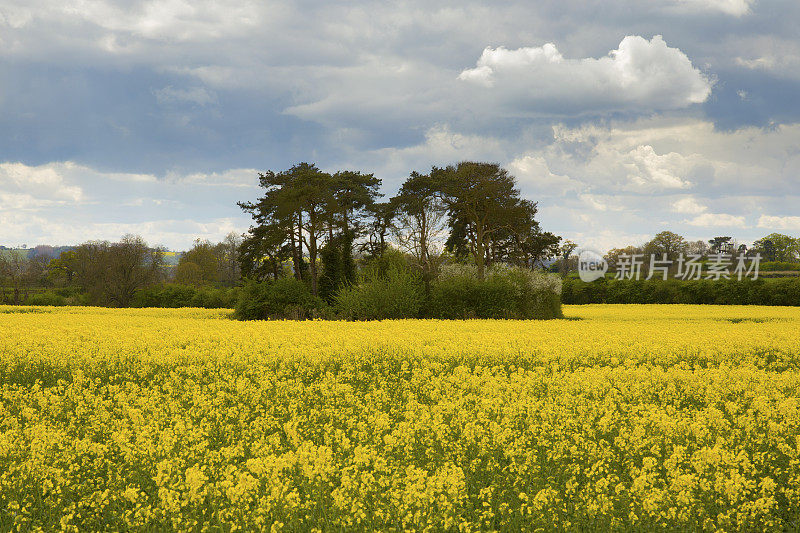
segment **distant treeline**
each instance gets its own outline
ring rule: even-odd
[[[464,318],[469,317],[526,318],[559,316],[560,276],[565,278],[563,303],[746,303],[772,305],[798,305],[794,281],[766,282],[608,281],[584,284],[569,277],[577,268],[578,244],[543,230],[537,220],[537,203],[522,197],[515,178],[498,164],[468,161],[444,167],[432,167],[428,173],[411,172],[393,197],[382,199],[380,179],[371,174],[348,170],[328,173],[309,163],[300,163],[284,171],[260,173],[261,197],[237,204],[253,218],[246,235],[231,234],[218,244],[200,239],[176,261],[164,248],[149,246],[141,237],[128,235],[118,242],[92,241],[70,248],[36,247],[32,251],[0,249],[0,303],[12,304],[183,307],[236,307],[239,318],[327,318],[372,319],[410,317]],[[657,257],[676,264],[687,253],[706,261],[714,254],[762,256],[764,277],[799,269],[800,239],[775,233],[756,241],[750,248],[725,235],[695,242],[664,230],[643,245],[609,250],[604,257],[612,273],[633,255]],[[544,269],[561,276],[545,275]]]
[[[572,277],[563,280],[562,299],[563,304],[703,304],[728,305],[800,306],[800,278],[750,279],[691,280],[667,279],[638,280],[634,279],[602,279],[587,283]]]
[[[238,249],[242,239],[232,233],[222,243],[212,244],[207,241],[197,241],[192,249],[182,255],[176,268],[167,268],[167,252],[162,248],[149,246],[141,237],[128,235],[117,242],[93,241],[65,249],[55,258],[42,254],[29,254],[24,250],[0,250],[0,303],[42,305],[88,305],[122,307],[137,305],[145,298],[141,291],[153,291],[165,284],[176,284],[175,292],[199,291],[204,294],[232,288],[240,284]],[[219,301],[219,298],[206,298],[207,301]],[[229,298],[225,302],[230,305],[233,300]],[[198,296],[194,301],[205,301]]]

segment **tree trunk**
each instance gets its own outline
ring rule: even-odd
[[[483,230],[480,224],[476,224],[476,237],[475,256],[479,280],[483,280],[485,276],[485,255],[486,255],[484,239],[485,238]]]
[[[303,254],[302,251],[302,212],[298,212],[297,235],[294,234],[294,228],[292,231],[292,246],[295,277],[297,280],[302,281]],[[295,238],[297,238],[296,245],[295,244]]]
[[[316,297],[318,293],[317,280],[317,266],[316,262],[317,254],[317,244],[314,225],[310,226],[310,236],[309,240],[310,244],[309,249],[312,289],[312,294]]]

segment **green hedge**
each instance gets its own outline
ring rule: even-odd
[[[236,317],[242,320],[274,318],[305,318],[316,317],[352,320],[372,320],[418,318],[458,319],[481,318],[512,319],[549,319],[562,317],[560,294],[561,281],[558,276],[517,268],[499,267],[488,270],[484,280],[479,280],[475,268],[464,265],[448,265],[431,284],[430,293],[426,296],[424,283],[417,272],[399,265],[392,265],[384,272],[374,268],[367,269],[358,283],[343,288],[336,294],[332,308],[327,308],[322,300],[311,295],[307,285],[293,279],[281,279],[273,282],[249,283],[242,289],[236,309]]]
[[[38,306],[47,306],[88,305],[88,296],[80,291],[79,287],[63,287],[59,288],[39,288],[29,291],[26,298],[21,302],[21,305]]]
[[[462,319],[475,318],[542,319],[562,318],[560,296],[561,282],[558,276],[517,268],[500,267],[488,270],[484,280],[479,280],[474,267],[466,265],[450,265],[444,269],[432,286],[426,314],[430,318]]]
[[[335,310],[338,317],[351,320],[372,320],[418,318],[425,299],[424,286],[422,280],[419,275],[407,269],[399,268],[390,268],[383,276],[377,271],[372,272],[370,276],[353,285],[341,289],[335,297]]]
[[[800,263],[792,262],[762,262],[759,266],[759,270],[764,272],[785,271],[800,271]]]
[[[208,287],[199,288],[177,284],[162,284],[137,291],[130,307],[152,307],[171,308],[190,307],[213,308],[233,308],[238,298],[239,288],[228,288],[228,289]]]
[[[673,304],[757,305],[800,306],[800,278],[774,278],[773,279],[713,280],[626,280],[602,279],[587,283],[577,279],[564,279],[561,299],[564,304],[617,303],[622,304],[646,304],[650,303]]]
[[[261,282],[249,281],[241,290],[235,308],[235,317],[240,320],[297,319],[315,318],[325,311],[325,304],[320,298],[313,296],[306,284],[293,278],[282,278],[274,281]]]
[[[67,298],[53,291],[46,291],[30,295],[23,303],[23,305],[38,306],[65,306],[69,304]]]

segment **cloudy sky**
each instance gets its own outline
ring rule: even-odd
[[[299,161],[312,161],[325,170],[355,169],[374,173],[384,181],[384,193],[393,194],[408,172],[468,159],[502,162],[518,178],[523,195],[539,202],[542,227],[589,247],[603,248],[641,242],[665,228],[695,239],[730,234],[744,243],[774,231],[800,236],[800,2],[793,0],[547,0],[511,3],[414,1],[382,2],[149,0],[0,0],[0,245],[71,244],[90,239],[115,239],[130,231],[176,250],[187,247],[196,236],[214,240],[250,225],[234,202],[257,198],[257,170],[282,170]]]

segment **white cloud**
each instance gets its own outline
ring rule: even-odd
[[[551,195],[556,196],[565,194],[570,191],[575,192],[582,190],[586,185],[567,176],[553,173],[548,166],[547,162],[542,155],[535,155],[527,154],[514,159],[507,165],[508,169],[518,180],[527,193],[539,196],[544,195]]]
[[[5,162],[0,164],[0,192],[17,193],[31,196],[39,200],[52,200],[67,203],[76,203],[82,201],[84,194],[80,187],[67,183],[64,178],[65,171],[71,168],[70,163],[54,163],[38,166],[29,166],[19,162]]]
[[[90,240],[101,240],[116,241],[126,234],[141,235],[150,245],[163,245],[173,250],[187,249],[195,238],[202,238],[220,242],[229,232],[239,233],[243,231],[242,221],[234,218],[219,218],[200,221],[188,219],[175,219],[169,218],[136,222],[78,222],[27,213],[9,211],[0,213],[0,241],[7,245],[18,246],[22,244],[50,244],[54,245],[77,244]]]
[[[670,8],[680,11],[696,12],[701,11],[718,11],[730,15],[739,17],[749,13],[756,0],[671,0]]]
[[[141,234],[150,244],[164,244],[173,249],[186,249],[196,237],[219,240],[230,231],[242,232],[249,226],[249,219],[236,205],[237,200],[254,200],[259,193],[257,171],[252,169],[231,169],[215,173],[189,173],[171,172],[162,177],[146,174],[104,171],[70,161],[31,166],[16,162],[0,162],[0,244],[15,245],[26,243],[74,244],[91,239],[116,240],[126,233]]]
[[[777,62],[773,56],[764,56],[750,59],[739,57],[735,59],[736,64],[751,69],[758,69],[769,70],[773,68]]]
[[[651,191],[672,192],[690,188],[697,196],[713,190],[718,194],[786,196],[787,192],[800,190],[800,152],[796,149],[800,136],[800,124],[779,126],[771,130],[750,127],[728,132],[716,130],[712,122],[698,119],[674,119],[654,118],[630,122],[613,122],[606,126],[588,125],[575,128],[554,126],[554,141],[544,152],[549,165],[554,172],[561,173],[602,188],[637,190],[636,184],[648,184]],[[639,187],[645,193],[646,187]]]
[[[622,211],[627,208],[619,202],[619,198],[607,195],[579,194],[579,199],[594,210],[603,212],[610,211]],[[586,214],[587,218],[586,221],[590,221],[590,216]]]
[[[690,197],[681,198],[672,204],[673,209],[676,213],[689,214],[698,214],[707,211],[707,207],[699,202],[694,198],[690,196]]]
[[[175,173],[171,173],[166,176],[168,180],[190,184],[197,184],[209,186],[238,187],[253,187],[258,186],[258,170],[254,169],[231,169],[223,172],[215,173],[194,173],[186,175]]]
[[[711,213],[703,213],[691,219],[684,221],[687,224],[695,226],[710,227],[743,228],[746,227],[745,217],[727,214]]]
[[[119,3],[100,0],[88,2],[81,0],[49,0],[34,2],[23,0],[8,0],[3,7],[3,17],[8,25],[14,28],[22,28],[33,24],[37,21],[57,19],[82,22],[118,34],[126,34],[141,38],[174,42],[207,40],[234,35],[244,29],[253,27],[258,23],[260,12],[258,2],[222,0],[198,0],[190,2],[186,0],[153,0],[145,2],[127,2]]]
[[[763,228],[775,230],[792,231],[800,231],[800,216],[779,216],[761,215],[757,224],[759,228]]]
[[[650,240],[653,235],[646,233],[632,233],[609,228],[599,228],[589,225],[590,231],[581,231],[573,232],[564,235],[578,244],[580,249],[596,251],[602,253],[614,248],[620,248],[631,245],[642,244]]]
[[[454,132],[446,125],[437,125],[427,130],[423,141],[419,144],[401,148],[386,148],[350,154],[340,162],[339,168],[365,168],[384,178],[384,186],[388,186],[390,193],[395,193],[393,181],[399,178],[404,178],[412,170],[426,172],[434,165],[444,165],[464,160],[507,161],[507,146],[502,140],[491,137],[458,133]]]
[[[485,49],[474,68],[462,71],[458,79],[481,87],[494,102],[519,111],[558,112],[569,109],[571,113],[580,112],[607,112],[617,110],[630,110],[645,111],[683,108],[706,100],[711,90],[711,81],[698,70],[681,50],[668,47],[659,34],[650,40],[637,36],[627,36],[620,43],[618,48],[603,58],[565,59],[552,42],[539,47],[527,47],[510,50],[503,47]]]
[[[753,57],[747,57],[737,56],[734,60],[734,65],[751,70],[766,72],[777,77],[797,79],[799,77],[798,70],[800,67],[800,47],[795,43],[786,43],[776,39],[777,42],[770,42],[764,45],[760,42],[747,44],[755,44],[761,48],[770,49],[769,53]]]
[[[56,201],[38,198],[26,193],[8,193],[0,191],[0,203],[4,210],[32,210],[55,205],[61,203]]]
[[[691,182],[680,177],[691,168],[691,162],[681,154],[674,152],[661,155],[657,154],[651,145],[640,145],[626,154],[621,161],[628,171],[629,184],[625,187],[633,190],[680,189],[691,187]]]

